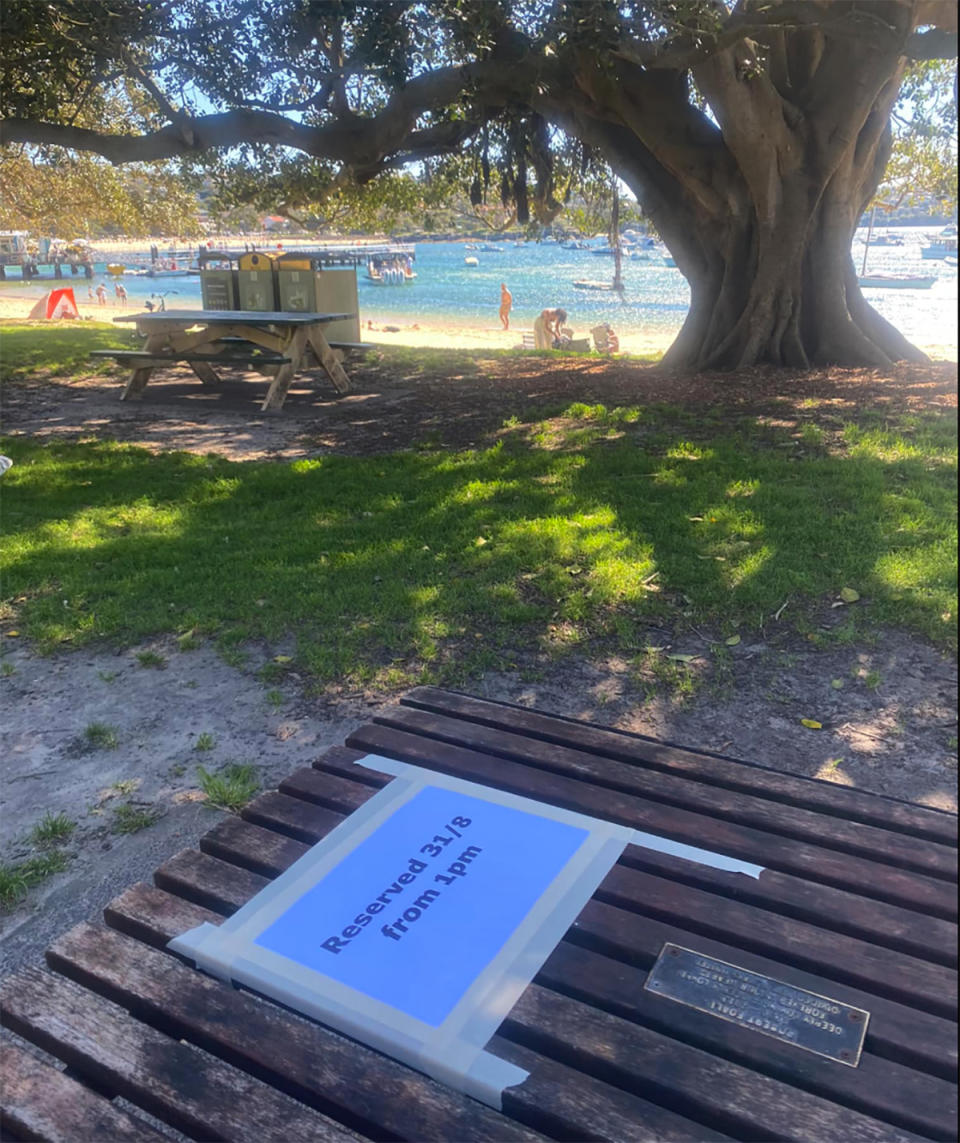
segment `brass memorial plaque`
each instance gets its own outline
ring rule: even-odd
[[[753,1030],[852,1067],[858,1066],[870,1016],[868,1012],[724,962],[689,949],[666,943],[646,980],[645,989],[719,1018]]]

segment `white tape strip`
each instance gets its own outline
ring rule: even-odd
[[[739,859],[641,831],[606,823],[613,829],[624,831],[628,843],[729,872],[740,873],[757,879],[765,868]],[[422,780],[422,775],[429,774],[431,783],[453,789],[485,789],[467,781],[424,769],[415,765],[373,754],[369,754],[356,761],[356,765],[387,774],[412,780]],[[542,805],[528,799],[517,799],[531,805]],[[586,819],[595,825],[600,819],[590,818]]]
[[[744,874],[757,879],[766,867],[749,863],[717,853],[640,831],[634,831],[630,839],[631,844],[665,853],[704,865],[731,872]]]

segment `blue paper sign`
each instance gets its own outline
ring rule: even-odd
[[[334,979],[430,1025],[438,1027],[495,955],[590,834],[588,830],[431,785],[415,794],[265,930],[254,943]]]

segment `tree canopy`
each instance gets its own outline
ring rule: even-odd
[[[116,163],[166,160],[244,164],[273,173],[292,194],[304,178],[318,199],[420,162],[428,173],[440,157],[467,169],[473,201],[499,197],[522,222],[557,218],[575,177],[599,156],[632,188],[691,284],[691,310],[667,361],[702,368],[770,361],[802,367],[816,360],[881,364],[918,353],[867,304],[860,292],[850,255],[852,229],[881,184],[893,143],[891,117],[911,62],[956,58],[955,0],[512,0],[437,0],[433,2],[326,0],[63,0],[6,0],[2,7],[0,141],[94,152]],[[105,123],[90,111],[121,91],[128,103],[126,116]],[[923,76],[913,85],[911,115],[926,115]]]

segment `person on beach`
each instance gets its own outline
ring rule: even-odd
[[[107,293],[105,285],[101,282],[96,289],[96,296],[99,305],[105,305]]]
[[[512,305],[512,296],[504,283],[501,283],[501,290],[499,314],[504,330],[509,330],[509,315]]]
[[[119,281],[115,285],[115,293],[120,302],[121,307],[126,307],[128,295],[124,286]]]
[[[554,309],[544,309],[534,322],[533,328],[535,348],[540,349],[551,349],[555,347],[555,343],[561,340],[561,328],[567,319],[567,312],[561,308]]]

